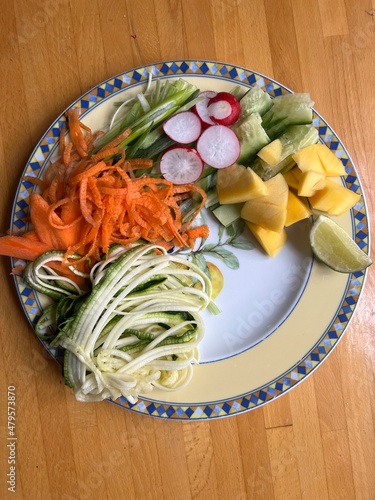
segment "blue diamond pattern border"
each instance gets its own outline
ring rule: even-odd
[[[365,271],[352,274],[348,286],[337,313],[317,344],[299,363],[277,379],[250,393],[228,400],[199,405],[180,405],[168,404],[142,399],[131,405],[123,397],[114,403],[135,412],[159,418],[186,420],[204,420],[239,414],[265,404],[289,390],[303,379],[317,367],[335,346],[344,332],[355,310],[364,283]],[[286,87],[263,75],[244,68],[214,61],[192,60],[181,60],[158,63],[133,69],[103,82],[80,98],[74,105],[86,111],[99,104],[104,99],[135,84],[146,83],[150,73],[155,76],[170,77],[180,75],[209,75],[244,85],[261,87],[273,97],[290,92]],[[346,150],[334,132],[320,115],[314,112],[313,124],[319,131],[320,141],[328,146],[342,162],[348,175],[345,180],[346,187],[358,193],[363,193],[354,165]],[[53,124],[44,136],[32,154],[25,169],[23,177],[38,177],[53,150],[58,143],[61,131],[67,122],[63,113]],[[18,188],[12,212],[12,231],[18,231],[27,229],[28,198],[34,186],[29,180],[22,179]],[[367,253],[369,249],[369,233],[365,203],[363,197],[352,211],[352,219],[356,243]],[[34,326],[41,313],[41,307],[38,299],[19,277],[15,276],[15,283],[22,305],[31,325]],[[51,349],[44,345],[53,357],[61,363],[62,351],[58,349]]]

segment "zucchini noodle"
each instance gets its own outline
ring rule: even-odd
[[[56,300],[57,300],[63,296],[69,296],[73,294],[80,295],[84,293],[76,283],[67,277],[62,276],[47,265],[52,262],[63,262],[65,259],[64,253],[66,252],[53,250],[44,253],[26,266],[23,276],[27,284],[37,291],[45,294]],[[72,265],[68,268],[76,274],[82,275]],[[78,258],[73,256],[72,255],[71,259]]]
[[[140,395],[148,393],[154,389],[169,391],[181,389],[189,383],[193,374],[193,366],[199,359],[198,347],[204,335],[204,326],[201,316],[202,311],[211,306],[212,284],[206,274],[194,264],[176,255],[167,253],[164,248],[152,245],[138,245],[128,251],[118,247],[111,252],[108,259],[95,265],[90,275],[93,286],[91,293],[64,330],[59,340],[61,346],[65,348],[64,373],[66,383],[74,389],[78,401],[98,401],[123,397],[133,405]]]

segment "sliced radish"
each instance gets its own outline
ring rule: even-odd
[[[239,156],[240,152],[240,143],[235,133],[228,127],[221,125],[215,125],[206,129],[201,135],[197,143],[197,150],[204,162],[210,166],[219,169],[225,168],[235,163]]]
[[[201,122],[198,116],[194,113],[190,111],[184,111],[186,112],[181,112],[174,115],[166,121],[163,125],[164,132],[173,140],[181,144],[188,144],[193,142],[197,140],[201,132]]]
[[[160,161],[160,171],[165,179],[175,184],[183,184],[195,182],[201,175],[203,171],[204,164],[197,151],[193,148],[185,146],[173,146],[164,152]]]
[[[219,92],[217,95],[210,99],[207,106],[207,110],[209,117],[214,123],[228,126],[232,125],[239,119],[241,112],[241,106],[238,100],[231,94],[227,92]]]
[[[208,114],[207,107],[209,100],[216,96],[218,92],[210,91],[204,91],[199,94],[198,97],[203,99],[197,103],[193,108],[200,119],[204,128],[215,124],[210,118]]]

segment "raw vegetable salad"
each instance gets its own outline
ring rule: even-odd
[[[257,86],[243,92],[238,86],[230,92],[202,91],[183,79],[154,81],[150,80],[146,89],[127,101],[116,103],[117,109],[106,131],[93,131],[80,120],[79,109],[73,108],[67,112],[68,130],[61,130],[59,157],[45,169],[42,178],[27,178],[36,185],[30,197],[30,229],[24,234],[9,234],[0,238],[0,254],[22,259],[27,263],[20,271],[28,286],[52,299],[36,326],[36,334],[46,342],[65,349],[63,370],[66,383],[74,389],[77,399],[88,402],[125,397],[131,402],[152,389],[175,390],[185,386],[192,376],[192,365],[199,361],[198,350],[204,329],[201,313],[207,308],[214,314],[220,313],[212,301],[215,294],[210,273],[215,267],[204,259],[199,251],[209,236],[209,226],[205,223],[203,208],[209,210],[218,223],[220,237],[227,236],[216,255],[231,266],[225,244],[246,248],[252,247],[240,238],[246,225],[266,252],[271,258],[280,251],[286,240],[285,227],[312,215],[305,197],[316,210],[339,214],[350,209],[358,200],[356,195],[329,178],[345,175],[342,163],[333,160],[318,142],[318,134],[312,123],[312,102],[308,94],[287,94],[273,99]],[[214,255],[213,246],[206,245],[207,255]]]

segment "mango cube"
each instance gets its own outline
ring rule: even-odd
[[[262,148],[257,154],[257,156],[267,163],[269,166],[273,166],[277,165],[280,161],[282,150],[282,144],[280,139],[276,139],[270,143]]]
[[[239,203],[266,195],[268,191],[264,181],[250,168],[238,164],[234,164],[231,166],[217,171],[217,192],[220,204],[226,204]]]
[[[313,144],[302,149],[292,155],[293,160],[296,162],[299,168],[302,172],[311,171],[318,172],[322,174],[325,174],[324,168],[319,156],[316,148],[317,144]]]
[[[321,189],[325,186],[326,182],[326,178],[324,173],[320,173],[313,170],[309,171],[302,172],[299,182],[298,191],[298,195],[304,197],[309,197],[313,195],[317,190]]]
[[[316,150],[324,169],[326,176],[346,176],[345,168],[340,159],[336,156],[334,152],[328,148],[325,144],[316,144]]]
[[[274,231],[281,231],[285,225],[286,215],[286,210],[289,188],[282,174],[277,174],[276,176],[265,182],[268,189],[268,194],[259,198],[247,201],[242,208],[241,213],[241,217],[246,220],[267,229]]]
[[[299,185],[299,181],[302,174],[302,171],[297,167],[293,168],[287,172],[283,173],[283,175],[289,187],[293,189],[298,190]]]
[[[285,230],[275,232],[252,223],[248,221],[245,221],[247,225],[251,232],[262,247],[265,251],[270,257],[275,257],[283,247],[287,239],[287,235]]]
[[[288,227],[295,223],[299,221],[310,217],[312,213],[308,206],[296,195],[293,192],[289,191],[288,195],[287,212],[285,226]]]
[[[328,177],[337,176],[346,176],[346,171],[341,161],[329,147],[321,143],[308,146],[299,151],[292,156],[296,162],[301,171],[313,171],[323,173]]]
[[[340,216],[353,207],[360,199],[360,195],[355,193],[349,189],[329,179],[326,179],[326,184],[324,188],[318,191],[311,197],[309,199],[311,205],[314,209],[325,212],[331,215]]]
[[[282,207],[270,204],[262,203],[257,200],[249,200],[244,206],[241,213],[241,217],[248,222],[252,222],[266,229],[277,232],[282,230],[285,225],[287,211],[286,210],[286,206]]]
[[[289,188],[282,174],[280,173],[265,182],[268,191],[267,195],[266,195],[259,199],[264,203],[266,203],[284,207],[286,207],[288,196]]]

